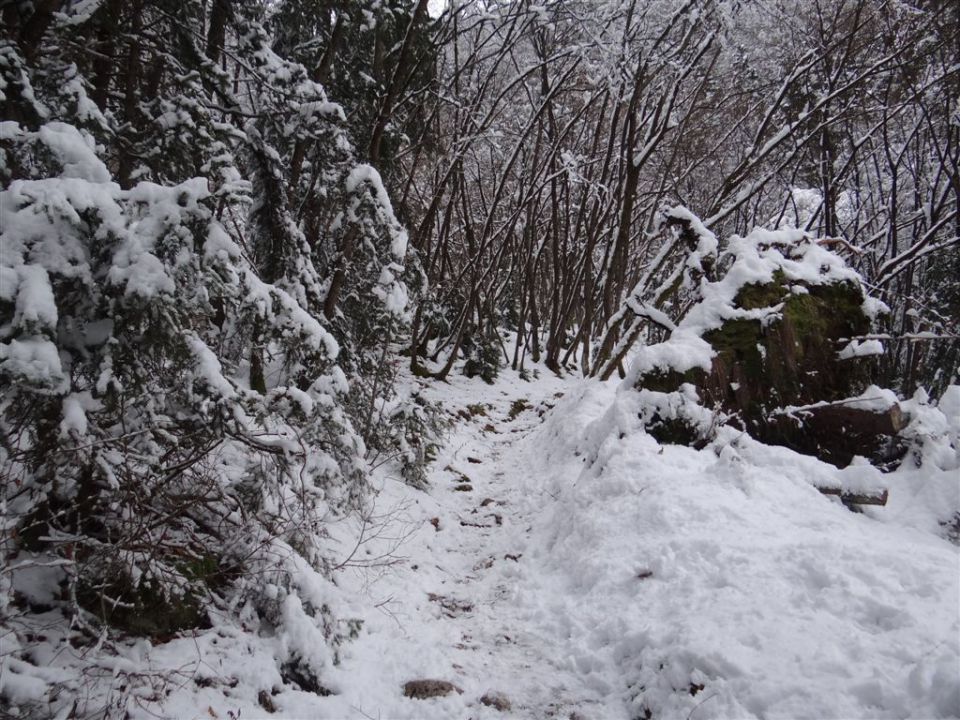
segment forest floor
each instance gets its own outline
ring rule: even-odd
[[[128,689],[123,717],[356,719],[702,720],[728,718],[960,718],[960,548],[945,539],[936,518],[944,507],[960,507],[956,472],[910,466],[885,477],[866,464],[839,470],[785,449],[763,446],[725,427],[705,450],[659,444],[644,432],[638,417],[638,394],[612,383],[558,378],[542,369],[530,382],[505,369],[494,386],[453,374],[448,383],[424,383],[422,393],[442,405],[452,422],[423,491],[404,484],[388,463],[375,470],[376,504],[365,522],[353,517],[330,529],[339,569],[329,590],[331,613],[356,631],[321,678],[326,695],[275,684],[284,640],[221,620],[209,631],[156,646],[140,643],[127,649],[127,677],[151,678],[176,670],[177,686],[158,692]],[[891,488],[889,505],[856,514],[814,487],[840,483],[868,485],[880,482]],[[445,695],[422,699],[404,696],[406,682],[436,679],[457,686]]]

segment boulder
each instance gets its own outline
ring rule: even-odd
[[[763,426],[772,411],[780,407],[806,405],[822,401],[833,401],[858,395],[870,382],[872,360],[861,357],[838,359],[843,340],[870,332],[870,321],[862,309],[865,297],[857,285],[847,281],[824,285],[786,284],[781,275],[766,286],[753,284],[743,287],[734,300],[734,306],[746,310],[769,310],[768,320],[733,319],[706,333],[704,338],[716,352],[710,373],[701,380],[708,397],[725,408],[740,413],[749,428]]]
[[[876,368],[875,358],[850,341],[871,333],[871,320],[866,309],[871,305],[856,274],[845,267],[840,259],[808,239],[768,233],[776,242],[740,239],[735,259],[726,276],[706,287],[703,301],[693,306],[663,347],[692,331],[708,344],[713,358],[672,365],[651,364],[636,376],[636,388],[672,395],[690,383],[696,390],[700,402],[762,442],[785,446],[844,467],[858,454],[880,464],[896,459],[903,451],[892,438],[904,424],[890,408],[851,407],[847,404],[869,387]],[[691,444],[704,441],[696,427],[682,419],[646,424],[659,440]],[[749,277],[756,266],[765,266],[765,281],[738,282],[738,278]],[[668,356],[651,347],[649,357]],[[880,343],[863,348],[876,354]]]

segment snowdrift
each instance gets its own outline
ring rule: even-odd
[[[856,464],[842,470],[784,448],[765,446],[727,427],[703,450],[659,444],[642,429],[645,397],[628,387],[586,383],[564,400],[525,444],[530,491],[551,498],[535,527],[528,550],[530,567],[542,567],[556,593],[542,607],[543,632],[566,637],[567,662],[595,691],[598,718],[924,718],[960,716],[960,608],[958,548],[939,536],[935,503],[958,506],[955,464],[939,444],[939,464],[921,453],[910,468],[884,478],[892,488],[890,505],[857,515],[813,487],[875,483],[878,472],[867,464]],[[926,417],[938,416],[949,425],[947,415],[931,408]]]

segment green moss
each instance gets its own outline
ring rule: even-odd
[[[726,321],[720,328],[708,332],[704,337],[717,352],[725,352],[729,351],[743,353],[751,349],[755,349],[757,344],[762,338],[762,328],[760,322],[755,320],[738,319]]]
[[[804,338],[828,332],[835,331],[847,336],[866,333],[869,329],[869,321],[862,312],[863,294],[855,283],[847,281],[811,286],[800,283],[808,292],[802,293],[792,292],[782,271],[777,271],[771,283],[745,285],[736,296],[734,305],[745,310],[751,310],[774,307],[783,303],[782,316],[794,325],[798,337]]]
[[[777,306],[789,292],[785,285],[786,279],[782,271],[775,271],[772,283],[756,283],[745,285],[740,289],[734,300],[734,305],[746,310],[750,310]]]
[[[864,313],[862,308],[864,300],[862,292],[854,282],[845,281],[828,285],[810,287],[810,296],[817,299],[824,311],[823,317],[828,321],[828,325],[836,329],[838,336],[848,337],[865,334],[870,331],[870,320]]]
[[[784,318],[793,324],[797,334],[801,339],[812,335],[817,336],[822,334],[826,329],[828,322],[824,315],[823,303],[810,294],[793,294],[785,303],[782,313]]]
[[[756,320],[737,319],[728,321],[720,328],[707,333],[704,337],[721,357],[722,362],[729,367],[736,365],[741,366],[745,374],[751,377],[759,377],[764,373],[765,367],[764,349],[768,346],[762,324]]]

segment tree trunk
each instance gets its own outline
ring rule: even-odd
[[[206,53],[207,57],[216,64],[219,60],[224,47],[226,34],[226,24],[232,13],[231,0],[212,0],[212,5],[207,36]]]

